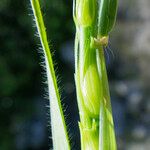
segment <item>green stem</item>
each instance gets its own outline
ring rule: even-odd
[[[90,46],[91,38],[94,34],[92,27],[80,27],[77,31],[78,37],[78,41],[79,45],[77,49],[75,54],[77,59],[77,64],[75,72],[77,93],[78,104],[80,113],[80,121],[79,125],[81,138],[81,149],[84,150],[116,150],[116,146],[114,130],[111,107],[109,89],[105,62],[104,51],[102,47],[96,48],[91,48]]]
[[[78,45],[78,50],[74,50],[76,51],[75,56],[75,58],[79,58],[77,60],[77,66],[75,72],[75,76],[77,92],[77,97],[80,115],[80,121],[79,125],[81,138],[81,149],[84,150],[98,150],[99,144],[99,128],[98,124],[99,108],[99,101],[101,96],[101,91],[97,92],[97,88],[99,91],[100,89],[101,82],[99,77],[98,72],[96,57],[96,50],[92,48],[90,48],[90,37],[93,36],[93,31],[91,27],[79,27],[77,31],[78,39],[79,47]],[[91,91],[92,84],[94,86],[92,90]],[[97,86],[94,84],[93,83],[97,83]],[[89,95],[85,94],[88,93]],[[90,86],[91,86],[91,87],[87,87]]]

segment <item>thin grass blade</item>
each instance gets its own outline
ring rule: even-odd
[[[48,43],[46,31],[42,15],[40,7],[39,0],[30,0],[34,16],[36,23],[36,25],[40,39],[43,49],[45,57],[45,61],[46,65],[48,82],[49,93],[50,103],[50,108],[51,124],[52,130],[53,148],[55,150],[70,150],[70,146],[69,139],[67,131],[66,123],[65,122],[65,118],[63,114],[63,111],[61,103],[59,91],[55,74],[53,62],[51,52]]]
[[[100,109],[99,122],[99,150],[117,150],[116,140],[115,135],[114,125],[113,120],[112,111],[110,97],[108,81],[106,67],[104,53],[103,49],[101,48],[99,52],[99,56],[101,63],[102,76],[103,90],[103,101],[101,101]]]

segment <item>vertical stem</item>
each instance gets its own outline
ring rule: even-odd
[[[113,123],[111,108],[109,91],[107,75],[104,53],[102,45],[107,45],[108,39],[108,32],[107,28],[111,20],[110,16],[112,8],[114,1],[112,0],[76,0],[76,7],[74,4],[74,18],[76,26],[77,31],[76,35],[78,35],[78,48],[76,45],[75,56],[76,65],[75,70],[75,78],[77,91],[77,95],[80,118],[79,126],[80,130],[81,140],[81,150],[116,150],[116,146],[115,139]],[[106,36],[102,37],[100,27],[106,32]],[[112,24],[109,25],[112,26]]]
[[[99,146],[99,128],[98,124],[99,108],[99,101],[97,101],[96,107],[94,104],[95,100],[95,96],[93,100],[92,99],[93,95],[90,94],[89,100],[84,94],[86,90],[88,95],[89,92],[94,93],[90,91],[87,90],[91,90],[91,87],[83,87],[85,81],[88,80],[88,82],[93,82],[95,77],[98,77],[96,78],[98,82],[98,87],[92,84],[89,84],[89,86],[93,85],[94,87],[99,89],[99,85],[101,85],[101,82],[99,78],[97,65],[96,54],[96,50],[92,48],[90,48],[90,38],[92,35],[92,28],[90,27],[80,27],[79,31],[78,29],[77,31],[79,43],[79,49],[76,54],[75,58],[79,57],[78,58],[78,64],[75,70],[75,76],[77,92],[77,97],[80,115],[80,121],[79,125],[81,138],[81,149],[84,150],[98,150]],[[88,77],[89,76],[91,78],[87,79],[86,80],[86,76]],[[96,95],[97,98],[97,94],[93,94]],[[91,101],[90,105],[89,101]]]

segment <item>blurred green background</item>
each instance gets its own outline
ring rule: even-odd
[[[0,0],[0,150],[47,150],[52,147],[50,133],[50,128],[48,122],[49,118],[47,106],[49,101],[43,97],[47,97],[46,86],[44,83],[46,79],[44,70],[41,66],[43,59],[39,53],[39,40],[35,35],[35,31],[30,3],[30,0]],[[146,150],[150,149],[150,85],[150,47],[150,0],[119,0],[119,6],[117,22],[113,32],[111,33],[109,46],[105,50],[108,73],[112,102],[114,119],[118,146],[118,150]],[[41,3],[49,39],[55,54],[54,59],[57,64],[57,73],[60,77],[60,84],[63,102],[66,106],[66,112],[68,117],[67,121],[70,126],[70,131],[72,135],[72,143],[74,149],[78,150],[80,143],[77,124],[78,114],[73,74],[74,72],[74,61],[73,46],[75,29],[72,17],[72,1],[58,0],[41,0]]]

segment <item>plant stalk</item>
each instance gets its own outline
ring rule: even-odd
[[[76,27],[75,52],[75,78],[77,93],[77,98],[79,110],[80,120],[79,124],[81,141],[81,150],[116,150],[116,145],[112,113],[111,107],[109,90],[107,74],[105,62],[105,59],[103,47],[108,45],[108,36],[106,35],[105,37],[101,36],[99,22],[101,21],[97,20],[100,18],[107,23],[104,17],[99,17],[99,7],[96,6],[101,4],[101,0],[76,0],[76,5],[74,2],[74,19]],[[102,6],[104,6],[105,0],[103,0]],[[106,5],[109,2],[106,0]],[[108,16],[104,13],[101,13],[106,16]]]

